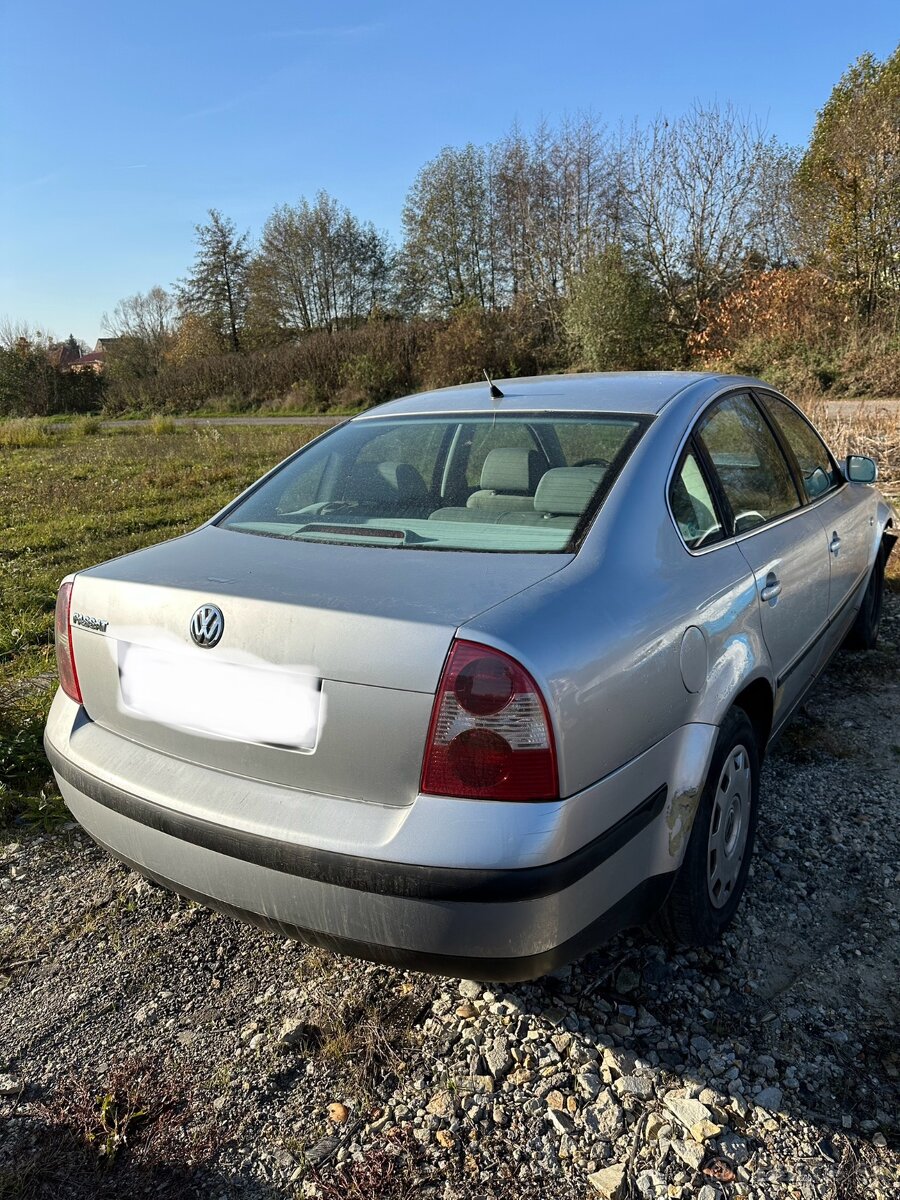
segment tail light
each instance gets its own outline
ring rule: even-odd
[[[557,799],[559,791],[554,741],[546,704],[534,680],[514,659],[493,648],[465,641],[455,641],[446,662],[435,699],[423,765],[421,790],[429,794],[516,801]]]
[[[55,617],[55,641],[57,666],[61,686],[65,694],[77,703],[82,705],[82,697],[77,674],[71,636],[70,610],[71,602],[72,582],[66,582],[60,586],[57,597]]]

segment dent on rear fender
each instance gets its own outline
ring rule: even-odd
[[[716,726],[703,724],[693,724],[685,727],[678,753],[672,767],[665,817],[668,840],[668,852],[675,865],[680,864],[689,837],[712,755],[718,731]]]

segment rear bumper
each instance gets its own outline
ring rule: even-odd
[[[354,955],[435,972],[501,980],[532,979],[584,953],[625,926],[643,922],[664,900],[683,851],[684,821],[705,775],[707,741],[711,747],[716,731],[709,726],[688,726],[663,755],[649,753],[591,789],[590,806],[602,827],[570,851],[543,861],[521,862],[522,854],[482,847],[482,862],[453,866],[438,849],[447,840],[439,824],[433,831],[433,847],[420,846],[420,861],[401,861],[405,840],[373,841],[369,854],[352,853],[290,837],[238,825],[238,806],[222,802],[220,819],[179,800],[205,784],[208,793],[248,790],[247,781],[170,759],[91,726],[80,709],[64,698],[55,702],[44,741],[66,803],[89,834],[115,856],[176,892],[287,935]],[[517,836],[543,843],[538,856],[566,843],[549,836],[546,823],[571,824],[576,796],[552,806],[531,805],[527,813],[540,812],[542,839],[522,827],[522,806],[493,805],[491,819],[509,819],[506,843]],[[108,767],[116,742],[125,761],[144,761],[147,780],[132,767],[126,782]],[[486,806],[478,801],[443,802],[462,806],[477,830],[476,812]],[[161,792],[158,779],[169,763],[170,789]],[[387,812],[393,829],[410,817]],[[689,789],[683,777],[688,766],[698,776]],[[629,806],[622,812],[622,790],[632,792]],[[323,805],[347,803],[320,796]]]

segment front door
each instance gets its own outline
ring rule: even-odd
[[[825,530],[816,507],[804,507],[791,467],[763,413],[749,393],[737,393],[723,399],[709,411],[699,429],[700,438],[728,509],[729,524],[756,580],[762,630],[776,678],[774,725],[790,710],[817,669],[822,651],[821,636],[828,624],[830,558]]]

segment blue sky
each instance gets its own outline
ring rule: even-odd
[[[255,233],[273,207],[325,188],[364,219],[398,235],[403,198],[418,169],[443,146],[494,140],[517,122],[527,132],[539,121],[590,111],[611,125],[684,110],[694,99],[731,101],[764,121],[770,133],[787,142],[803,143],[832,87],[849,63],[867,49],[883,59],[900,38],[897,2],[757,1],[751,4],[588,0],[456,0],[452,3],[399,0],[320,2],[316,0],[156,0],[152,3],[5,0],[0,51],[0,315],[92,341],[101,333],[101,315],[125,295],[174,282],[191,263],[193,227],[213,205]]]

